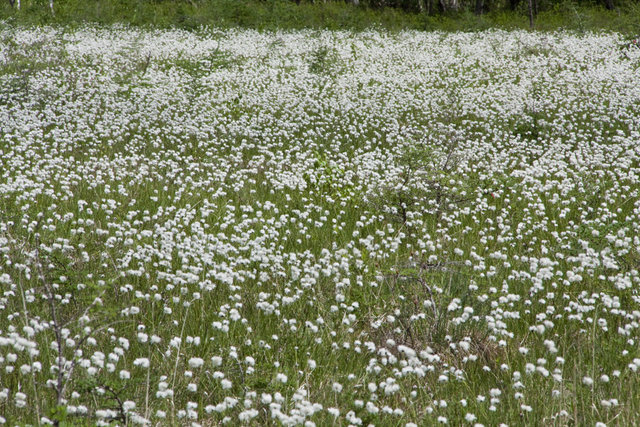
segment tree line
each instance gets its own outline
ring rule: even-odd
[[[378,9],[392,8],[402,10],[406,12],[421,13],[432,16],[443,15],[449,15],[462,12],[471,12],[479,16],[494,11],[504,11],[525,13],[529,18],[530,26],[533,27],[536,15],[541,12],[553,9],[557,7],[575,6],[602,7],[611,11],[626,4],[640,4],[640,0],[292,0],[299,4],[306,2],[316,3],[320,1],[326,2],[331,1],[345,1],[356,6]]]
[[[346,0],[354,5],[370,7],[375,9],[386,8],[398,8],[407,11],[434,14],[465,11],[471,11],[478,15],[494,10],[500,9],[514,11],[520,8],[527,9],[531,8],[534,14],[542,10],[547,10],[568,0]],[[589,6],[600,5],[609,10],[614,10],[617,6],[614,0],[579,0],[574,3],[580,4],[584,4]],[[303,0],[293,0],[300,5]],[[312,2],[319,0],[308,0]]]
[[[640,0],[289,0],[299,5],[304,4],[328,5],[351,4],[361,10],[376,10],[381,12],[387,9],[392,9],[413,14],[421,14],[429,16],[454,16],[459,13],[472,13],[479,16],[492,12],[504,11],[528,16],[531,28],[538,13],[556,9],[566,10],[575,7],[603,8],[609,10],[619,10],[631,5],[634,14],[640,4]],[[278,3],[286,6],[287,0],[140,0],[136,2],[125,0],[7,0],[9,5],[14,9],[18,9],[36,6],[40,10],[49,9],[50,15],[55,17],[57,8],[72,4],[79,4],[88,5],[102,3],[108,3],[129,10],[135,5],[145,5],[154,8],[168,6],[183,10],[183,5],[198,11],[203,7],[215,8],[227,7],[231,4],[245,4],[249,7],[262,4],[266,7]]]

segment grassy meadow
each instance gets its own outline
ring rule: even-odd
[[[0,22],[0,422],[10,425],[303,425],[307,426],[522,425],[634,425],[640,416],[640,47],[618,33],[535,32],[491,30],[471,33],[301,30],[297,31],[202,28],[196,31],[144,29],[124,25],[32,28]]]

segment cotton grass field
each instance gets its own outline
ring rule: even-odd
[[[303,425],[307,426],[518,425],[634,425],[640,418],[640,51],[617,34],[504,32],[460,33],[200,30],[195,32],[144,30],[125,27],[25,28],[3,23],[0,30],[0,422],[12,425]]]

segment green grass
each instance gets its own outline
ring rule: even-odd
[[[513,11],[497,8],[479,17],[468,11],[431,15],[394,8],[373,9],[363,6],[354,6],[345,2],[304,2],[299,5],[289,0],[209,0],[205,1],[161,0],[154,1],[146,0],[58,0],[54,5],[55,15],[51,13],[45,2],[24,0],[22,10],[12,9],[7,2],[0,3],[0,19],[13,21],[25,25],[62,24],[73,26],[87,23],[110,24],[117,23],[164,28],[196,29],[202,26],[225,28],[250,28],[259,30],[300,29],[363,30],[374,27],[394,31],[406,29],[452,31],[479,31],[491,28],[508,29],[529,29],[528,17],[521,3],[519,10]],[[569,0],[565,0],[541,11],[536,18],[535,29],[548,31],[566,29],[579,31],[598,30],[617,31],[632,35],[640,33],[640,24],[637,17],[640,13],[640,6],[633,2],[625,2],[615,10],[609,11],[600,6],[579,5]]]

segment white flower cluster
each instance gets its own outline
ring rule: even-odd
[[[155,31],[123,27],[21,28],[0,22],[0,423],[154,424],[415,425],[442,423],[456,425],[634,423],[638,412],[636,388],[640,366],[640,50],[620,53],[621,35],[487,31],[482,33],[287,32],[267,33],[243,30]]]

